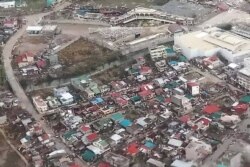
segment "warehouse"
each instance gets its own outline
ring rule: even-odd
[[[210,57],[218,54],[222,55],[228,62],[233,63],[242,63],[244,59],[245,58],[250,56],[250,41],[247,39],[243,37],[233,33],[214,27],[210,28],[204,29],[200,31],[197,31],[182,35],[177,35],[174,37],[175,47],[180,48],[182,53],[189,59],[202,56]],[[188,42],[191,41],[193,42]]]

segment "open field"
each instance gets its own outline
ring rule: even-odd
[[[69,46],[62,50],[58,53],[59,57],[59,61],[64,67],[64,74],[62,74],[66,77],[70,77],[86,73],[88,73],[97,69],[98,67],[111,62],[118,60],[120,54],[112,51],[108,49],[98,46],[95,44],[87,41],[81,38],[80,39]]]
[[[25,165],[21,160],[17,154],[12,150],[5,140],[1,133],[0,134],[0,166],[3,167],[25,167]]]

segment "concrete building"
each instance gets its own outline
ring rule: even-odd
[[[192,161],[199,161],[206,157],[207,156],[212,153],[212,146],[202,141],[195,138],[185,147],[186,157],[186,159]]]
[[[233,63],[242,63],[244,59],[250,56],[250,40],[247,39],[232,32],[227,31],[214,27],[210,28],[207,28],[202,30],[189,33],[182,35],[180,35],[174,36],[175,47],[176,47],[180,48],[182,53],[189,59],[202,56],[210,57],[218,54],[222,55],[228,62]],[[193,41],[191,42],[186,42],[188,41]]]
[[[121,24],[125,24],[135,20],[154,20],[166,23],[180,23],[184,25],[194,25],[195,21],[195,19],[190,17],[186,17],[174,15],[152,9],[140,7],[138,7],[116,18],[111,19],[111,24],[116,25]]]
[[[70,93],[66,92],[66,93],[61,94],[60,99],[59,97],[60,102],[64,105],[66,105],[70,104],[74,102],[74,98]]]
[[[0,3],[0,8],[14,8],[16,4],[15,0],[1,0]]]
[[[160,45],[154,48],[149,49],[149,51],[152,61],[158,61],[164,58],[168,58],[167,57],[166,47],[164,45]]]
[[[42,99],[41,96],[34,96],[36,97],[32,97],[32,100],[34,105],[36,109],[39,113],[43,113],[47,111],[48,109],[48,107],[47,102]]]
[[[200,92],[200,88],[198,83],[193,82],[189,82],[188,84],[187,82],[187,89],[189,93],[193,96],[198,95]]]
[[[29,26],[26,28],[26,32],[31,35],[38,35],[42,33],[42,31],[43,27],[41,26]]]
[[[117,167],[129,167],[130,161],[129,159],[121,155],[110,152],[106,153],[103,157],[104,161],[110,163],[112,166]]]
[[[240,70],[239,70],[237,75],[238,83],[243,87],[248,90],[250,90],[250,58],[246,58],[245,60],[244,58],[244,68],[243,68]]]

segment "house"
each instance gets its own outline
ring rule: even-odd
[[[103,85],[99,87],[99,88],[101,92],[102,93],[106,93],[110,91],[110,87],[107,85]]]
[[[185,147],[186,159],[186,160],[191,161],[198,161],[202,160],[210,154],[212,153],[212,146],[209,144],[205,143],[205,142],[200,140],[196,138],[192,138],[192,141]]]
[[[124,117],[120,112],[116,112],[118,113],[115,113],[111,115],[111,119],[115,122],[119,122],[123,120],[124,118]]]
[[[66,85],[65,87],[55,88],[53,89],[53,93],[55,97],[59,97],[63,94],[69,92],[69,89]]]
[[[127,102],[129,101],[121,97],[117,97],[115,100],[115,101],[119,106],[123,108],[124,107],[128,106],[129,103]]]
[[[42,135],[38,137],[39,142],[43,143],[41,144],[46,144],[50,142],[50,135],[46,133],[42,134]]]
[[[90,99],[91,97],[92,99],[95,95],[95,93],[89,88],[88,88],[84,90],[84,93],[86,97]]]
[[[7,1],[0,1],[0,8],[15,8],[16,2],[15,0],[11,0]]]
[[[42,33],[46,35],[55,35],[58,28],[57,25],[44,25],[42,29]]]
[[[131,143],[130,143],[127,148],[127,154],[132,155],[130,156],[134,156],[140,152],[139,147],[139,145],[135,142]]]
[[[188,125],[192,127],[192,129],[196,130],[200,130],[205,131],[209,128],[209,126],[212,121],[212,120],[206,117],[201,117],[199,118],[193,122],[191,121],[188,122]]]
[[[148,75],[152,74],[152,69],[150,67],[146,66],[142,66],[140,69],[139,73],[142,75]]]
[[[171,102],[176,105],[183,108],[183,110],[179,113],[183,115],[184,114],[186,114],[192,111],[193,107],[192,109],[192,105],[190,101],[187,97],[180,95],[175,95],[171,96]]]
[[[149,50],[150,56],[152,61],[158,61],[162,59],[167,57],[166,50],[165,52],[166,47],[163,45],[161,45],[154,48],[150,49]]]
[[[117,144],[121,142],[123,138],[123,137],[117,134],[113,134],[110,138],[115,144]]]
[[[91,133],[91,129],[89,125],[81,125],[79,129],[84,135],[90,133]]]
[[[46,61],[47,60],[41,59],[36,62],[36,66],[41,69],[45,68],[47,64]]]
[[[82,137],[82,142],[85,144],[91,144],[92,143],[99,138],[97,133],[96,132],[92,132],[94,133],[87,134]]]
[[[23,53],[19,55],[15,58],[16,63],[17,63],[19,68],[20,68],[30,65],[34,63],[34,54],[30,52],[27,52]]]
[[[30,35],[40,35],[42,32],[43,27],[41,26],[29,26],[26,28],[26,32]]]
[[[173,139],[174,138],[170,139],[169,138],[168,145],[176,147],[181,147],[183,143],[181,140]]]
[[[133,96],[131,99],[132,103],[135,105],[142,103],[141,102],[141,97],[139,96]]]
[[[221,109],[218,105],[214,104],[210,104],[206,105],[203,109],[203,112],[210,115],[211,114],[215,113],[220,111]]]
[[[32,100],[34,105],[36,109],[39,113],[43,113],[47,111],[48,109],[48,107],[47,102],[42,99],[41,96],[35,96],[31,98],[33,99]]]
[[[136,125],[137,124],[143,127],[144,128],[146,128],[148,125],[149,124],[145,121],[146,117],[140,117],[142,118],[138,118],[136,121]]]
[[[197,165],[191,161],[186,162],[188,161],[177,160],[179,159],[176,160],[172,163],[170,167],[197,167],[199,166],[195,166]]]
[[[144,65],[146,62],[145,58],[141,56],[137,58],[136,57],[137,64],[142,65]]]
[[[204,58],[203,60],[203,64],[210,69],[215,69],[222,66],[223,64],[217,56],[212,56],[210,57]]]
[[[154,92],[153,92],[150,90],[145,90],[138,93],[138,95],[144,100],[152,99],[154,96],[155,95]]]
[[[153,83],[157,86],[161,87],[164,86],[165,82],[163,78],[157,78],[153,80]]]
[[[109,145],[106,141],[106,140],[99,139],[99,140],[93,142],[93,146],[97,147],[103,151],[101,152],[105,152],[110,149],[109,146]]]
[[[68,105],[73,103],[74,101],[74,97],[69,93],[68,92],[61,94],[61,96],[59,98],[60,102],[64,105]]]
[[[162,162],[152,158],[151,158],[147,160],[146,163],[148,165],[151,167],[165,167],[165,163]]]
[[[199,94],[200,92],[200,88],[198,83],[192,82],[188,82],[187,85],[187,89],[189,93],[193,96],[195,96]]]
[[[5,18],[3,22],[3,27],[6,28],[13,28],[17,27],[17,19],[15,18]]]
[[[46,98],[46,100],[48,104],[49,107],[53,109],[58,107],[62,105],[61,104],[57,98],[49,96],[49,97]]]
[[[113,167],[129,167],[130,164],[130,160],[127,158],[121,155],[113,153],[114,152],[110,152],[106,153],[103,157],[103,159],[104,161],[109,163],[110,165],[111,163]]]
[[[162,60],[155,62],[155,65],[158,71],[160,72],[164,72],[167,68],[166,60]]]

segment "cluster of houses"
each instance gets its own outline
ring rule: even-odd
[[[33,102],[38,112],[47,115],[47,119],[52,123],[56,134],[58,134],[66,145],[88,164],[125,167],[133,163],[139,163],[144,166],[155,166],[188,167],[201,165],[203,160],[217,149],[217,145],[223,141],[228,131],[233,131],[241,120],[248,109],[249,97],[245,96],[241,97],[241,93],[237,93],[221,83],[212,83],[208,85],[204,83],[198,78],[191,79],[185,78],[185,74],[191,71],[189,62],[181,56],[177,56],[174,60],[164,56],[174,51],[164,48],[163,57],[158,55],[159,58],[154,59],[153,49],[151,49],[151,58],[154,62],[165,60],[166,62],[164,72],[156,68],[156,63],[152,66],[142,57],[136,58],[136,63],[125,69],[127,77],[121,80],[113,81],[107,85],[101,85],[86,76],[79,77],[71,80],[71,86],[59,88],[53,90],[53,95],[44,99],[39,96],[33,96]],[[204,63],[216,62],[215,58],[204,59]],[[220,96],[220,100],[215,98]]]
[[[4,17],[0,18],[0,46],[6,43],[11,36],[12,35],[22,26],[23,22],[19,18],[13,17]]]

